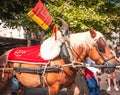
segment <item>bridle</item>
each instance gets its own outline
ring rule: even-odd
[[[102,52],[100,52],[100,51],[96,45],[95,46],[95,47],[98,53],[104,62],[104,64],[107,64],[107,62],[113,59],[114,58],[116,57],[114,56],[110,57],[112,58],[106,59],[104,58]]]
[[[103,53],[106,51],[101,51],[98,47],[99,44],[98,44],[96,40],[96,43],[94,45],[98,53],[102,59],[103,61],[104,66],[105,65],[109,65],[109,61],[113,59],[114,58],[116,57],[114,55],[111,57],[107,59],[104,58]],[[102,40],[104,39],[100,38],[98,39],[102,39]],[[103,47],[104,47],[104,46],[103,45]]]

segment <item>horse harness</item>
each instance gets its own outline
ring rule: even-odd
[[[9,62],[5,62],[5,65],[1,66],[0,71],[2,74],[1,76],[3,83],[5,79],[3,78],[5,78],[5,74],[8,74],[8,78],[9,78],[13,75],[12,72],[13,68],[10,68],[10,66]]]

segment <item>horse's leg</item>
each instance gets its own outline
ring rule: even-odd
[[[58,95],[59,91],[59,85],[57,84],[58,85],[55,84],[51,86],[48,86],[48,89],[49,95]]]
[[[80,90],[78,86],[74,81],[73,83],[68,86],[70,87],[66,87],[69,89],[68,90],[67,94],[70,95],[80,95]]]

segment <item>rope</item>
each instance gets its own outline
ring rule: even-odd
[[[6,76],[4,74],[6,66],[7,66],[8,62],[6,61],[4,66],[2,70],[2,80],[4,80],[4,76]]]
[[[43,82],[43,87],[45,87],[45,75],[47,67],[47,64],[46,64],[42,74]],[[49,60],[49,62],[50,62],[50,61]]]

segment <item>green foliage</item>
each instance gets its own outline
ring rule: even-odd
[[[39,28],[39,29],[41,28],[27,16],[28,10],[29,12],[31,8],[32,9],[33,6],[35,6],[37,0],[14,0],[6,1],[8,0],[1,0],[0,3],[0,12],[1,10],[0,19],[4,22],[6,22],[6,26],[13,27],[23,26],[25,30],[26,29],[32,31],[34,31],[38,29]]]
[[[61,0],[58,4],[57,2],[56,4],[57,0],[50,0],[50,1],[46,3],[48,3],[49,9],[53,17],[55,17],[59,16],[65,19],[69,24],[70,30],[79,32],[87,30],[89,26],[90,26],[104,33],[109,32],[111,28],[114,29],[120,21],[119,14],[120,16],[120,6],[119,6],[112,4],[107,0]]]
[[[97,30],[103,32],[101,33],[108,34],[112,28],[113,31],[120,23],[120,4],[118,4],[117,0],[42,0],[51,15],[52,15],[53,19],[53,23],[51,24],[58,23],[56,17],[60,17],[64,19],[68,24],[71,31],[81,32],[84,31],[88,30],[89,25],[90,26]],[[6,21],[6,25],[11,27],[16,26],[23,26],[25,30],[26,29],[32,32],[36,32],[42,29],[32,20],[27,16],[27,13],[34,7],[38,0],[11,0],[9,1],[5,0],[1,0],[0,7],[0,11],[1,11],[0,15],[0,19],[2,19],[5,23]],[[49,36],[52,30],[52,25],[51,28],[44,33],[48,36]]]

